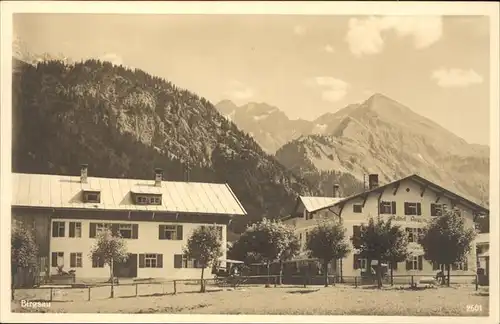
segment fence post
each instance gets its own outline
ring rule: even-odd
[[[412,274],[411,279],[411,288],[415,287],[414,286],[414,277]]]
[[[174,294],[176,294],[177,293],[176,280],[173,281],[174,285]]]
[[[277,285],[278,277],[274,277],[274,286],[276,289]]]
[[[477,292],[478,288],[478,276],[476,273],[475,278],[475,289]]]
[[[391,286],[393,286],[393,277],[391,274]]]
[[[89,285],[88,290],[88,301],[92,300],[91,299],[91,288]]]
[[[138,285],[136,282],[135,287],[135,295],[137,298],[138,294]]]
[[[51,286],[50,291],[50,300],[52,303],[53,295],[53,289]]]
[[[359,287],[358,286],[357,280],[357,276],[354,277],[355,284],[355,288]]]

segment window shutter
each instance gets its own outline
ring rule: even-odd
[[[145,266],[145,255],[143,254],[139,254],[139,268],[144,268]]]
[[[163,255],[161,254],[157,254],[157,268],[163,268]]]
[[[423,270],[423,260],[422,256],[418,256],[418,270]]]
[[[138,239],[138,224],[133,224],[132,227],[132,239]]]
[[[182,268],[182,255],[178,254],[175,254],[174,257],[174,268]]]
[[[359,267],[359,256],[358,254],[354,254],[353,263],[353,267],[354,269],[358,269]]]
[[[57,237],[58,235],[56,229],[56,222],[53,222],[52,225],[52,237]]]
[[[70,256],[70,267],[76,267],[76,255],[75,253],[71,253]]]
[[[436,208],[435,204],[430,204],[430,210],[431,216],[435,216],[436,214]]]
[[[421,213],[421,203],[417,203],[417,207],[416,205],[417,209],[417,215],[419,215],[420,217]]]
[[[117,236],[118,232],[119,224],[111,224],[111,231],[113,236]]]
[[[96,236],[96,224],[94,223],[90,223],[90,233],[89,237],[91,238],[95,238]]]
[[[182,225],[178,225],[177,228],[177,240],[182,240],[183,238],[183,227]]]
[[[406,201],[404,204],[404,211],[405,215],[409,215],[408,204]]]
[[[383,214],[384,212],[383,207],[382,209],[383,204],[382,200],[380,203],[379,201],[379,207],[378,205],[379,210],[379,214]]]
[[[75,237],[75,224],[77,223],[73,222],[70,222],[69,225],[69,237]]]
[[[411,270],[411,262],[407,260],[406,263],[406,270]]]
[[[57,267],[57,254],[56,252],[52,252],[51,257],[51,266],[53,267]]]
[[[159,225],[159,239],[161,240],[165,239],[165,234],[164,236],[165,232],[164,231],[165,225]]]
[[[391,202],[392,212],[390,213],[395,214],[397,213],[396,206],[396,202],[394,201]]]

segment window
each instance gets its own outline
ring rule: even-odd
[[[406,232],[408,236],[408,241],[411,243],[418,243],[419,236],[422,234],[423,229],[421,228],[406,228]]]
[[[162,240],[182,240],[182,236],[183,229],[182,225],[159,225],[159,239]]]
[[[421,256],[414,256],[407,260],[406,263],[406,270],[422,270],[423,268],[423,257]]]
[[[442,216],[443,214],[443,206],[444,205],[440,204],[431,203],[430,207],[431,209],[431,216]]]
[[[112,224],[102,223],[97,223],[96,226],[96,233],[98,234],[107,230],[111,230],[112,226]]]
[[[132,224],[118,224],[118,231],[120,234],[122,238],[128,238],[128,239],[132,238]]]
[[[174,257],[174,268],[201,268],[201,267],[196,259],[187,259],[186,255],[175,254]]]
[[[54,267],[63,266],[64,264],[64,253],[62,252],[52,252],[51,257],[51,266]]]
[[[467,262],[457,262],[453,264],[452,265],[452,270],[467,271],[468,269]]]
[[[65,222],[56,221],[52,223],[52,237],[65,237]]]
[[[70,267],[73,268],[78,267],[82,267],[82,253],[70,253]]]
[[[380,204],[379,208],[380,214],[396,214],[396,202],[394,201],[388,202],[390,201],[381,201]]]
[[[161,205],[161,195],[137,195],[136,198],[136,203],[142,205]]]
[[[82,224],[79,222],[69,222],[69,237],[78,238],[80,238],[82,233],[82,229],[81,228]]]
[[[89,237],[91,238],[95,238],[97,235],[98,234],[107,230],[113,231],[113,224],[107,223],[90,223],[90,233]],[[115,226],[118,224],[114,224]]]
[[[100,192],[88,191],[90,192],[84,192],[84,202],[91,203],[100,203]]]
[[[356,213],[362,213],[362,205],[358,204],[354,204],[353,207],[353,212]]]
[[[411,216],[414,215],[421,215],[421,203],[407,202],[405,202],[404,205],[405,215]]]
[[[104,266],[104,259],[101,257],[94,255],[92,258],[92,267],[95,268],[103,268]]]
[[[354,254],[354,258],[353,268],[356,269],[366,269],[368,264],[367,261],[368,263],[367,259],[363,258],[360,258],[359,254]]]

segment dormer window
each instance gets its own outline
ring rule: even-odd
[[[100,192],[98,191],[84,191],[83,195],[83,199],[85,203],[100,203]]]
[[[162,202],[161,195],[145,194],[138,194],[135,196],[135,200],[136,204],[141,205],[161,205]]]

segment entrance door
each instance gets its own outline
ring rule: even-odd
[[[128,258],[126,262],[120,263],[115,264],[113,271],[115,277],[124,278],[133,278],[137,277],[137,254],[129,254]]]

